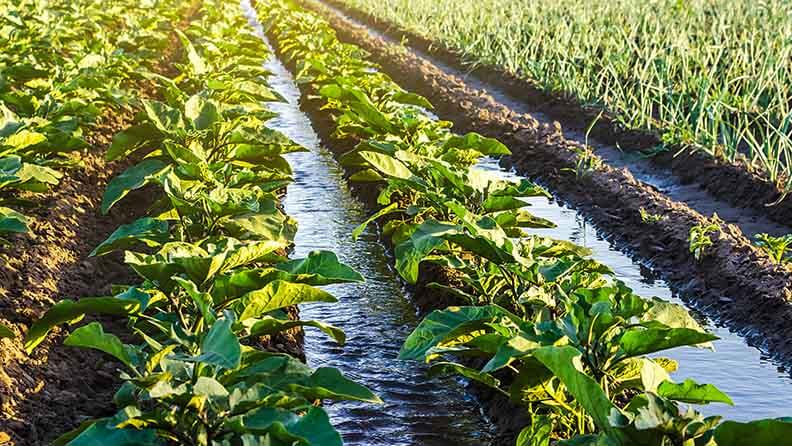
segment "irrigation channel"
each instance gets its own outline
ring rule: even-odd
[[[494,434],[493,429],[461,382],[454,379],[428,379],[422,365],[396,360],[398,348],[418,321],[408,295],[391,266],[392,262],[371,225],[356,243],[351,240],[351,231],[367,217],[367,211],[351,196],[340,168],[329,151],[323,147],[307,116],[299,108],[300,94],[291,75],[279,61],[271,59],[265,65],[274,74],[269,83],[289,102],[271,104],[272,110],[280,114],[270,124],[310,150],[287,155],[294,169],[295,182],[289,186],[284,202],[286,212],[299,222],[294,258],[300,257],[317,248],[334,250],[341,260],[358,270],[367,279],[364,284],[338,285],[329,288],[341,301],[340,305],[312,304],[301,308],[302,319],[318,319],[341,327],[347,333],[347,345],[341,348],[313,328],[306,329],[305,350],[310,366],[334,366],[373,390],[386,402],[382,407],[355,403],[334,403],[328,407],[333,422],[349,445],[485,445]],[[736,406],[717,405],[698,407],[705,414],[722,414],[728,419],[741,420],[786,416],[792,406],[792,381],[778,366],[763,358],[759,350],[747,345],[743,338],[725,328],[714,325],[701,314],[696,313],[705,325],[721,339],[714,342],[716,352],[690,348],[674,349],[667,355],[680,361],[680,369],[674,376],[679,381],[689,377],[716,385],[732,397]],[[592,249],[594,258],[613,268],[617,277],[643,296],[655,296],[678,303],[684,301],[673,294],[665,282],[654,278],[651,270],[614,247],[576,211],[543,198],[530,199],[532,214],[555,221],[557,228],[536,230],[543,235],[571,241]],[[501,170],[496,160],[488,159],[479,166],[511,177],[516,174]],[[243,5],[255,25],[255,14],[244,0]]]

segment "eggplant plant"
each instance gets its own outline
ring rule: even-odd
[[[106,156],[116,160],[146,149],[144,159],[109,181],[101,208],[106,213],[132,191],[148,186],[159,195],[144,217],[119,228],[91,252],[98,257],[122,250],[127,265],[140,277],[140,284],[116,286],[111,296],[59,301],[29,328],[24,345],[30,353],[57,324],[75,324],[92,315],[126,316],[128,334],[122,337],[106,332],[97,321],[76,328],[65,340],[65,345],[100,350],[116,359],[124,383],[113,398],[119,412],[110,417],[89,420],[54,443],[71,446],[94,444],[141,445],[195,444],[203,446],[266,445],[340,446],[343,442],[320,405],[321,400],[345,400],[382,403],[376,395],[332,368],[313,369],[273,347],[273,337],[302,326],[315,327],[343,346],[346,338],[342,330],[320,321],[296,319],[291,309],[300,304],[337,301],[320,286],[363,281],[363,277],[328,251],[316,251],[301,259],[286,258],[293,243],[297,223],[281,211],[280,193],[290,181],[291,169],[283,154],[303,149],[265,124],[274,115],[262,102],[281,99],[266,86],[267,72],[255,67],[257,58],[268,53],[264,43],[240,31],[244,22],[239,11],[232,13],[219,2],[201,4],[200,21],[177,33],[185,58],[175,79],[144,74],[159,85],[165,102],[142,99],[136,123],[115,136]],[[200,40],[188,37],[200,31]]]
[[[139,85],[140,77],[133,73],[151,68],[147,61],[153,50],[164,48],[170,28],[154,18],[168,18],[182,10],[178,1],[161,2],[157,11],[153,11],[145,2],[101,2],[93,0],[43,2],[27,0],[0,2],[0,45],[5,49],[0,56],[0,243],[7,234],[28,232],[28,220],[19,210],[37,205],[34,200],[20,197],[20,192],[42,193],[57,185],[63,176],[62,169],[69,169],[80,162],[75,153],[87,148],[86,135],[94,130],[101,116],[127,108],[137,101],[135,90]]]

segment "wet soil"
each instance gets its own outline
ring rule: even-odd
[[[390,43],[317,3],[303,0],[303,5],[323,15],[337,31],[341,40],[358,45],[370,52],[371,58],[404,87],[426,96],[436,107],[436,114],[455,123],[457,131],[477,131],[488,136],[497,137],[514,151],[514,155],[502,162],[549,187],[560,201],[572,205],[601,228],[607,229],[611,239],[646,259],[681,294],[694,297],[696,306],[745,335],[748,340],[786,363],[792,358],[792,325],[788,322],[792,312],[789,301],[792,297],[792,276],[789,271],[772,263],[763,253],[755,249],[737,227],[707,218],[684,204],[671,200],[651,186],[636,180],[628,170],[612,168],[580,144],[565,139],[559,124],[551,125],[541,124],[530,115],[516,113],[484,92],[470,87],[462,79],[446,73],[431,62],[421,58],[401,46]],[[691,226],[714,223],[719,229],[711,234],[713,244],[699,262],[688,252],[688,237]],[[640,210],[659,217],[658,222],[643,221]]]
[[[583,133],[595,122],[590,131],[591,138],[608,145],[617,146],[623,151],[638,155],[661,144],[661,138],[656,132],[625,128],[612,113],[581,103],[568,95],[543,91],[531,80],[496,66],[469,61],[459,52],[442,44],[350,6],[339,0],[321,0],[351,17],[367,25],[398,42],[405,42],[411,47],[430,55],[435,59],[473,76],[488,84],[498,87],[538,112],[562,123],[564,132]],[[714,196],[735,206],[753,209],[757,214],[787,227],[792,219],[792,196],[784,196],[776,184],[766,180],[767,176],[741,157],[733,161],[711,156],[692,146],[669,146],[668,150],[648,159],[649,163],[656,168],[669,171],[681,185],[694,184]]]

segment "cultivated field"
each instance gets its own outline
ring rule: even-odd
[[[675,0],[588,2],[569,0],[459,0],[343,0],[348,4],[461,52],[470,63],[496,65],[531,80],[543,90],[564,95],[585,104],[608,108],[626,128],[661,131],[665,142],[689,145],[730,161],[745,156],[752,167],[787,191],[792,185],[790,176],[792,145],[792,27],[788,1],[745,2],[740,0]]]
[[[587,145],[565,139],[560,126],[541,125],[527,113],[518,113],[412,51],[311,0],[197,1],[0,0],[0,57],[0,399],[0,446],[44,445],[75,446],[387,446],[438,444],[460,446],[743,446],[777,446],[792,438],[788,404],[792,295],[788,251],[792,238],[763,236],[759,247],[717,216],[708,217],[597,157]],[[521,3],[476,4],[486,16],[464,15],[474,3],[423,4],[410,16],[395,8],[388,19],[434,23],[452,43],[457,28],[477,21],[467,53],[527,74],[527,59],[547,89],[576,93],[587,100],[603,96],[614,110],[648,110],[628,116],[628,125],[672,131],[672,143],[700,143],[710,151],[724,128],[744,136],[771,122],[776,141],[786,141],[783,75],[789,61],[743,69],[756,75],[729,81],[739,67],[725,58],[753,54],[747,43],[714,52],[705,39],[760,41],[759,23],[782,19],[762,9],[738,9],[705,33],[703,4],[629,7],[626,2],[587,10],[543,3],[530,11]],[[779,176],[788,146],[772,144],[777,152],[751,155]],[[633,76],[647,37],[667,43],[653,45],[640,76]],[[653,7],[686,32],[648,22]],[[742,29],[729,28],[741,10],[749,15]],[[700,92],[694,96],[688,73],[697,73]],[[597,37],[581,29],[596,26],[609,31]],[[635,43],[617,46],[617,29]],[[556,29],[551,39],[538,36],[543,28]],[[509,25],[494,32],[498,19]]]

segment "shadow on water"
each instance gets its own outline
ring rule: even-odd
[[[288,158],[294,169],[295,183],[289,187],[284,203],[287,212],[299,222],[294,258],[301,257],[316,249],[334,250],[341,260],[355,268],[366,278],[365,284],[328,286],[341,302],[337,304],[318,304],[303,306],[301,316],[305,319],[318,319],[338,326],[347,332],[347,346],[340,347],[313,329],[306,329],[306,352],[310,366],[334,366],[373,389],[386,403],[381,406],[352,403],[335,403],[328,406],[331,418],[343,435],[346,445],[485,445],[493,435],[492,428],[460,382],[452,379],[428,379],[423,364],[396,360],[398,348],[417,322],[411,303],[390,264],[390,259],[373,231],[366,231],[356,243],[351,240],[351,232],[366,216],[366,212],[348,191],[341,171],[330,153],[322,147],[308,119],[299,109],[299,93],[289,72],[275,59],[265,64],[274,74],[269,83],[289,101],[270,105],[280,116],[269,123],[307,148],[309,152],[290,154]],[[667,356],[680,361],[680,369],[674,376],[679,381],[689,377],[716,385],[732,397],[736,406],[714,405],[697,408],[706,414],[720,414],[729,419],[744,420],[789,415],[792,404],[792,380],[757,350],[747,345],[742,337],[712,324],[702,316],[703,322],[721,339],[714,342],[716,351],[687,348],[674,349]],[[614,269],[617,277],[643,296],[653,296],[684,304],[663,281],[654,279],[651,271],[613,247],[575,211],[543,198],[533,198],[530,212],[558,223],[558,228],[537,230],[538,234],[571,241],[592,249],[594,258]],[[480,167],[510,176],[515,174],[502,171],[495,160],[485,160]]]

